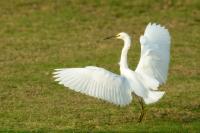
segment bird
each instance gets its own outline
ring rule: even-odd
[[[53,72],[55,80],[60,84],[65,86],[72,90],[106,101],[121,107],[129,105],[132,101],[133,97],[137,97],[141,107],[141,110],[138,122],[141,122],[144,116],[145,112],[144,105],[152,104],[157,102],[164,96],[165,92],[159,90],[159,86],[165,83],[167,79],[170,60],[170,52],[171,38],[169,32],[165,27],[155,23],[149,23],[146,27],[144,34],[140,36],[141,52],[139,62],[134,71],[130,69],[127,60],[128,52],[131,46],[131,38],[126,32],[121,32],[113,36],[106,37],[104,40],[110,39],[114,38],[123,40],[124,44],[121,54],[119,64],[120,74],[116,74],[105,69],[100,67],[94,66],[87,66],[83,68],[65,68],[57,69]]]

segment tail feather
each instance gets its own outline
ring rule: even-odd
[[[146,98],[144,98],[144,102],[147,104],[151,104],[156,102],[160,100],[163,96],[165,93],[164,91],[149,91],[148,97]]]

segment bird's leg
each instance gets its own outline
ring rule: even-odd
[[[141,123],[143,119],[145,114],[145,110],[144,103],[142,99],[143,98],[138,97],[139,104],[141,105],[141,109],[140,116],[138,120],[139,123]]]

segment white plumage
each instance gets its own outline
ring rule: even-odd
[[[82,92],[82,93],[102,99],[106,100],[110,102],[118,105],[122,105],[122,106],[130,103],[132,99],[130,88],[130,87],[126,78],[122,76],[117,75],[102,68],[95,67],[91,66],[83,68],[75,68],[57,69],[57,72],[54,72],[56,79],[57,77],[56,81],[59,81],[59,84],[63,84],[66,87],[68,87],[78,92]]]
[[[140,37],[141,49],[141,56],[140,61],[136,69],[136,72],[140,73],[142,75],[144,74],[159,81],[159,84],[165,83],[165,82],[167,78],[169,62],[170,50],[170,36],[168,30],[163,27],[159,26],[161,25],[152,24],[154,25],[149,24],[148,25],[146,28],[144,35]]]
[[[124,40],[124,46],[122,50],[120,62],[120,69],[121,75],[118,75],[101,68],[93,66],[89,66],[84,68],[72,68],[56,69],[55,75],[54,76],[59,83],[73,90],[98,98],[102,99],[117,105],[124,106],[128,104],[132,101],[132,93],[134,93],[138,96],[142,98],[146,104],[157,102],[164,94],[165,92],[157,91],[160,84],[165,83],[167,76],[169,63],[170,49],[170,36],[168,30],[163,27],[159,25],[153,24],[148,24],[145,31],[144,35],[140,37],[141,49],[141,57],[138,65],[135,71],[130,70],[128,67],[127,58],[127,54],[129,49],[131,45],[131,41],[129,35],[123,32],[120,33],[115,36],[118,39]]]

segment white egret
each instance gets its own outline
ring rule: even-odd
[[[128,51],[131,45],[131,41],[130,37],[127,33],[123,32],[111,37],[105,39],[115,38],[124,40],[124,46],[122,50],[120,62],[119,61],[120,69],[120,75],[115,74],[102,68],[94,66],[88,66],[84,68],[71,68],[55,69],[54,76],[59,83],[75,91],[83,93],[97,98],[102,99],[117,105],[124,106],[130,104],[132,100],[132,92],[140,98],[140,102],[142,109],[139,121],[142,121],[144,114],[144,108],[143,101],[145,104],[149,104],[157,102],[163,96],[165,92],[158,90],[159,85],[165,83],[167,78],[170,55],[170,36],[168,31],[166,28],[159,25],[149,23],[146,28],[144,34],[140,37],[141,49],[141,55],[139,63],[135,71],[133,71],[128,67],[127,58]]]

